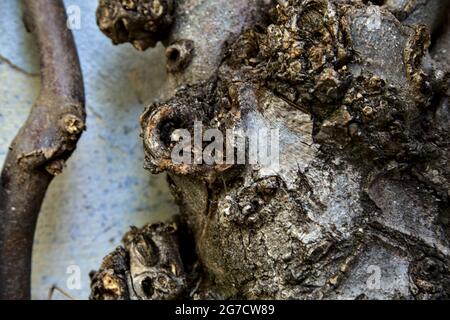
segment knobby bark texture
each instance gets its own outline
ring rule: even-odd
[[[77,141],[85,127],[84,94],[83,80],[75,45],[71,31],[67,27],[67,19],[63,3],[59,0],[24,0],[24,18],[27,29],[34,34],[39,48],[41,69],[41,87],[40,94],[32,108],[27,119],[10,146],[1,176],[0,195],[0,299],[30,299],[31,258],[34,233],[39,211],[48,186],[55,175],[61,173],[65,162],[75,148]]]
[[[105,258],[99,271],[92,273],[92,299],[213,299],[217,298],[264,299],[427,299],[450,298],[450,193],[449,134],[450,128],[448,103],[450,64],[449,1],[388,0],[384,1],[340,0],[214,1],[185,1],[174,2],[173,24],[165,39],[169,79],[159,101],[146,108],[141,120],[146,166],[152,173],[167,172],[169,184],[180,207],[180,216],[173,222],[150,225],[130,231],[124,238],[124,244]],[[177,164],[172,161],[172,133],[180,127],[194,133],[194,121],[201,121],[205,129],[214,128],[222,130],[280,129],[280,165]],[[130,2],[154,4],[157,0]]]

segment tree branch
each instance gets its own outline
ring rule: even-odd
[[[30,112],[29,116],[10,146],[1,176],[0,189],[0,299],[30,299],[31,256],[34,233],[39,211],[48,186],[54,176],[60,173],[66,160],[74,150],[78,139],[85,127],[84,90],[81,71],[73,37],[66,24],[67,18],[62,0],[24,0],[25,6],[24,16],[27,27],[36,36],[41,58],[41,92]]]

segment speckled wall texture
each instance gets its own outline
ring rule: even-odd
[[[33,253],[32,294],[33,299],[46,299],[50,287],[55,284],[76,299],[86,299],[89,294],[89,271],[98,267],[103,256],[119,244],[122,236],[131,225],[141,226],[147,222],[161,219],[177,210],[169,193],[163,176],[152,176],[142,168],[143,154],[139,133],[139,116],[145,105],[154,99],[165,78],[165,67],[162,47],[151,49],[144,53],[137,52],[128,45],[117,47],[101,34],[95,23],[96,0],[73,0],[65,1],[66,7],[81,11],[81,28],[74,31],[85,80],[88,119],[87,130],[83,135],[74,154],[68,162],[64,172],[53,181],[49,189],[40,214]],[[21,0],[1,0],[0,11],[4,13],[0,23],[0,162],[3,163],[10,142],[25,119],[31,106],[39,91],[39,66],[37,52],[32,36],[26,33],[21,21]],[[78,267],[81,272],[81,289],[70,284],[71,276]],[[53,299],[65,299],[63,295],[56,293]]]

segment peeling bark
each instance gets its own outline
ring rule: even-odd
[[[48,186],[55,175],[61,173],[65,162],[74,150],[78,139],[85,128],[84,91],[81,71],[73,38],[71,32],[66,26],[67,19],[63,3],[59,0],[42,0],[38,1],[26,0],[24,16],[27,28],[35,35],[41,56],[41,91],[27,119],[10,146],[1,176],[0,193],[0,299],[30,299],[31,258],[33,238],[39,210]]]

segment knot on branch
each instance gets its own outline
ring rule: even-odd
[[[66,160],[74,150],[77,142],[81,134],[85,129],[85,124],[83,119],[76,115],[70,113],[62,116],[55,114],[49,117],[50,122],[43,124],[39,121],[31,121],[29,131],[36,134],[33,141],[25,141],[16,145],[16,148],[21,151],[17,157],[17,162],[24,170],[29,171],[35,170],[43,167],[50,174],[55,176],[61,173]],[[59,118],[59,120],[52,120],[55,118]],[[56,126],[53,124],[59,124]]]
[[[193,57],[194,51],[194,42],[191,40],[184,40],[184,39],[175,42],[170,45],[165,52],[167,60],[167,70],[172,73],[179,72],[183,70],[188,66],[191,61]]]
[[[78,117],[72,114],[68,114],[63,117],[64,128],[65,130],[69,135],[70,136],[79,135],[85,128],[84,121]]]
[[[274,210],[275,202],[272,202],[272,199],[284,199],[283,204],[286,200],[286,192],[283,192],[286,188],[285,184],[279,176],[268,176],[255,181],[252,185],[243,188],[237,191],[236,195],[230,195],[226,197],[223,204],[224,210],[223,220],[232,222],[238,226],[247,226],[257,229],[272,219],[277,214],[277,210]]]
[[[150,47],[154,47],[158,41],[164,39],[169,28],[173,22],[174,8],[175,5],[173,0],[101,0],[96,14],[97,18],[97,23],[101,31],[110,38],[111,38],[114,44],[119,44],[129,42],[139,51],[143,51]]]

